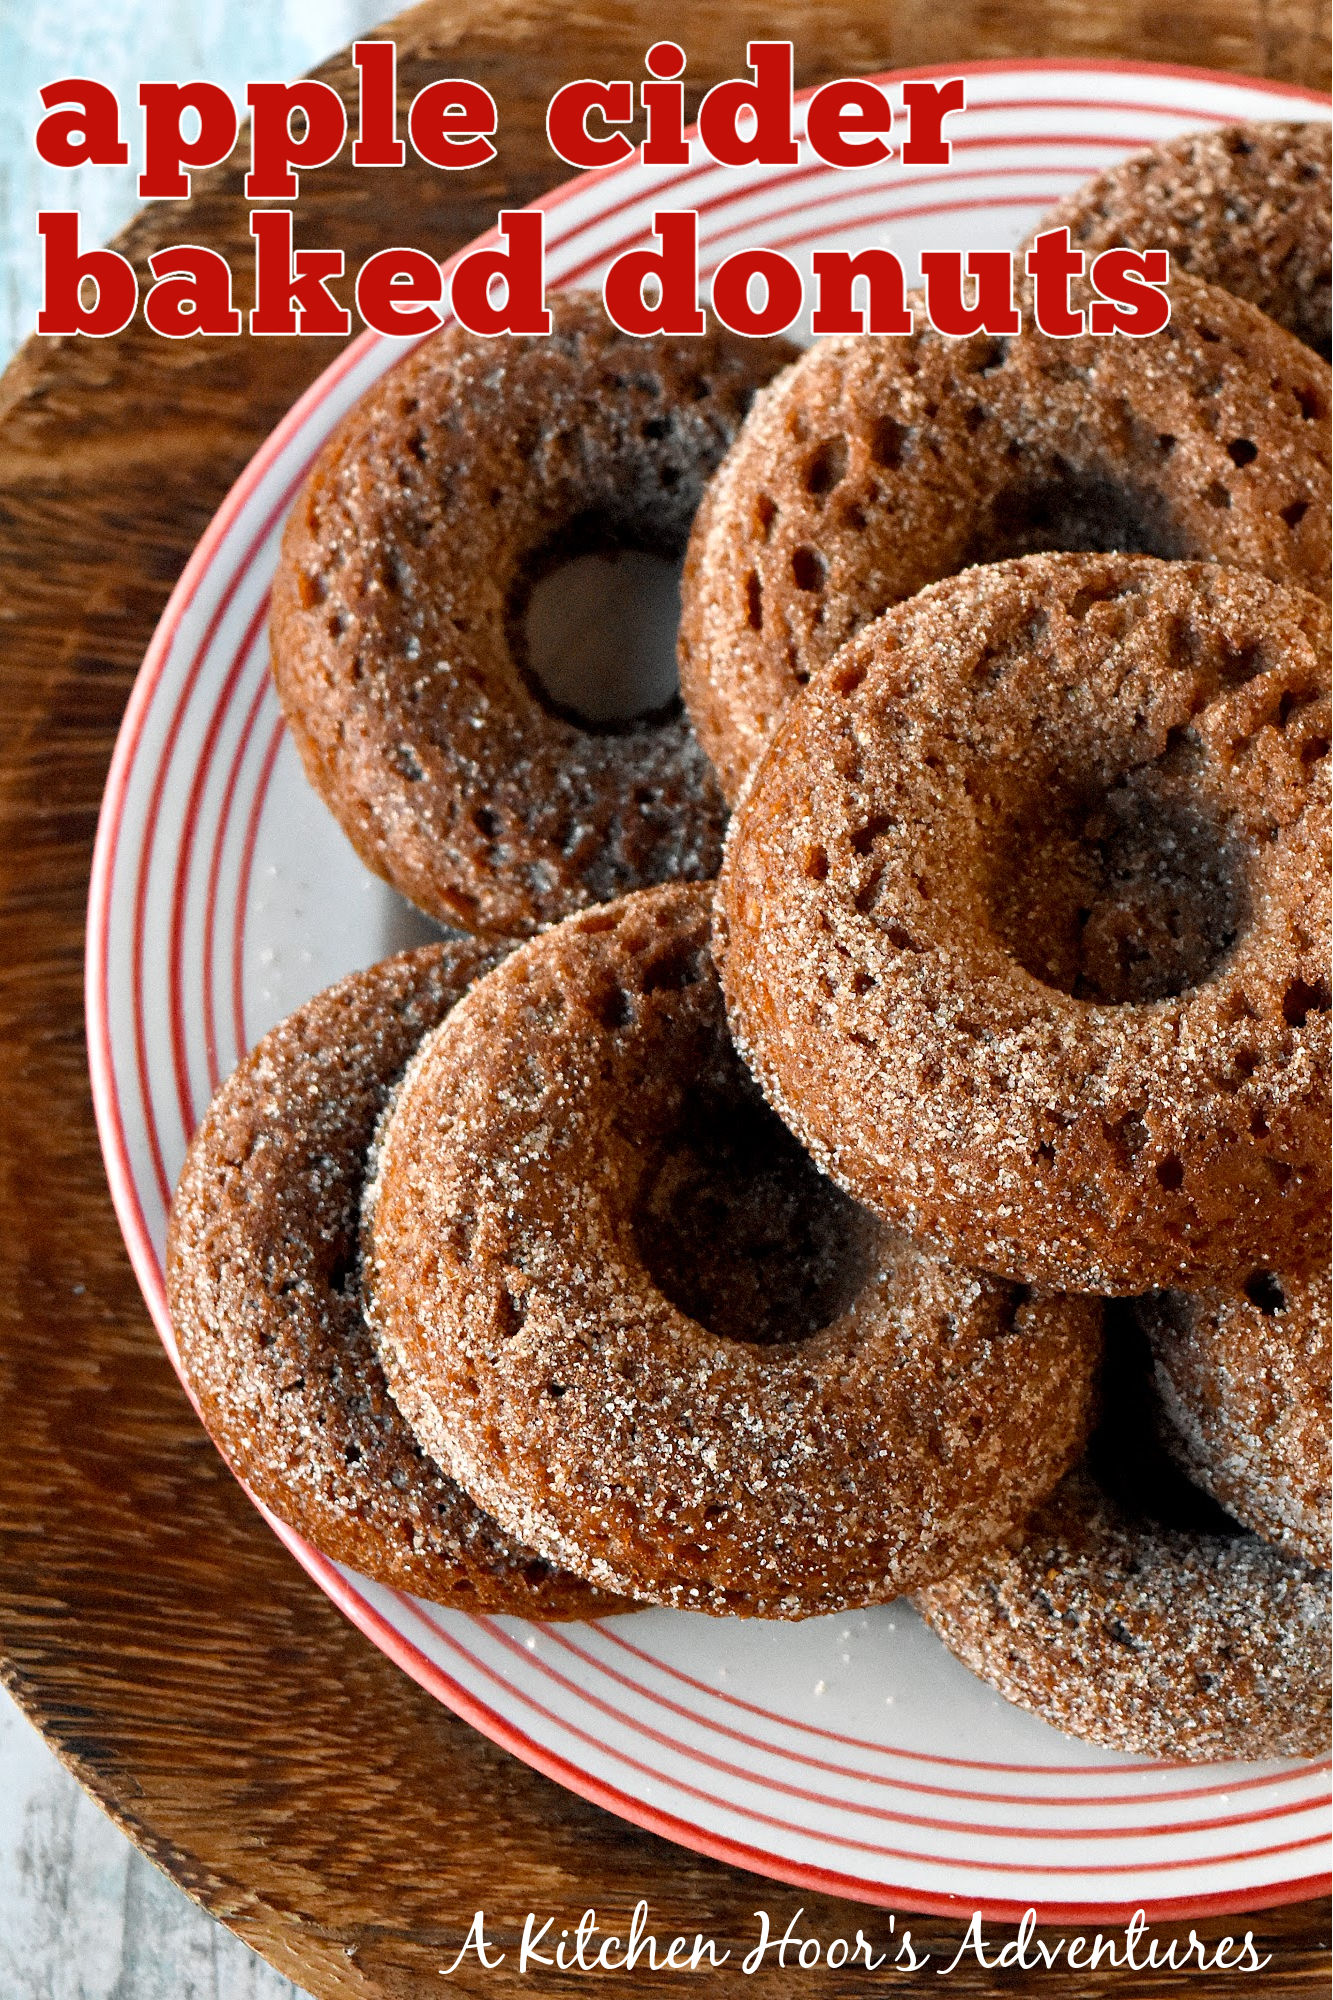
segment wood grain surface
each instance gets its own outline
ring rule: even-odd
[[[118,721],[152,627],[191,548],[239,468],[334,349],[318,339],[163,342],[137,324],[117,340],[32,340],[0,382],[0,1155],[0,1645],[5,1679],[74,1773],[153,1859],[277,1966],[321,1997],[435,1994],[477,1907],[510,1957],[500,1971],[460,1968],[454,1989],[500,1996],[519,1990],[513,1946],[529,1909],[572,1926],[587,1905],[620,1919],[644,1896],[660,1931],[709,1934],[734,1952],[727,1974],[671,1974],[680,1992],[728,1987],[761,1907],[781,1926],[803,1904],[808,1931],[827,1938],[885,1926],[876,1913],[749,1876],[640,1833],[532,1773],[432,1702],[352,1628],[292,1562],[237,1488],[193,1417],[155,1338],[123,1250],[103,1176],[87,1086],[81,987],[84,908],[97,809]],[[753,0],[590,0],[556,15],[533,0],[467,0],[421,7],[394,22],[405,100],[434,75],[465,74],[487,85],[500,103],[500,157],[465,178],[406,168],[393,176],[393,233],[386,233],[385,184],[339,165],[303,180],[297,243],[345,245],[352,267],[383,241],[415,240],[445,254],[564,176],[544,138],[544,104],[569,76],[638,74],[646,44],[667,31],[687,45],[691,91],[742,70],[749,35],[791,34],[801,81],[902,65],[1052,54],[1182,61],[1323,86],[1328,28],[1317,0],[1025,0],[867,0],[768,7]],[[1252,1927],[1273,1962],[1261,1976],[1207,1978],[1206,1990],[1288,1997],[1327,1990],[1326,1912],[1317,1904],[1197,1926],[1207,1938]],[[197,181],[194,199],[142,215],[118,242],[140,265],[162,241],[210,243],[247,271],[250,245],[238,170]],[[932,1978],[770,1969],[743,1983],[754,1994],[848,1995]],[[1189,1974],[1101,1972],[1082,1978],[1083,1995],[1179,1993]],[[950,1991],[1070,1991],[1069,1981],[958,1969]],[[901,1917],[917,1938],[952,1954],[965,1923]],[[523,1990],[589,1990],[591,1981],[542,1974]],[[644,1977],[602,1974],[598,1992],[637,1991]],[[338,59],[319,73],[350,92],[351,65]]]

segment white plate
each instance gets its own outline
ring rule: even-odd
[[[776,1877],[910,1910],[1018,1914],[1031,1905],[1052,1922],[1251,1909],[1319,1892],[1328,1866],[1328,1763],[1200,1766],[1147,1762],[1078,1744],[1008,1705],[954,1662],[905,1604],[788,1627],[655,1610],[598,1624],[558,1627],[442,1611],[338,1568],[274,1521],[290,1550],[362,1630],[429,1690],[515,1754],[587,1797],[674,1840]],[[216,1085],[260,1033],[330,980],[429,934],[421,918],[364,869],[306,782],[281,722],[266,667],[265,614],[281,523],[312,458],[335,422],[403,348],[369,335],[345,350],[279,426],[225,501],[172,595],[128,705],[103,804],[90,903],[87,990],[93,1089],[110,1182],[134,1266],[168,1351],[173,1351],[161,1267],[167,1204],[191,1132]],[[835,173],[807,155],[791,169],[629,168],[579,177],[546,199],[550,283],[596,282],[610,256],[647,233],[654,205],[697,208],[705,269],[746,242],[783,248],[800,263],[815,246],[887,243],[911,266],[921,248],[1011,246],[1052,202],[1127,153],[1187,128],[1247,118],[1328,117],[1327,103],[1298,91],[1191,70],[1051,64],[974,66],[949,168]]]

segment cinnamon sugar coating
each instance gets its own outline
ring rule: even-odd
[[[1324,121],[1243,124],[1185,134],[1137,155],[1089,181],[1046,215],[1033,233],[1068,226],[1072,245],[1093,257],[1108,247],[1166,248],[1174,266],[1251,302],[1327,360],[1330,356],[1330,126]]]
[[[326,1554],[386,1584],[461,1608],[554,1618],[592,1616],[624,1608],[515,1543],[427,1458],[392,1400],[362,1313],[358,1250],[359,1211],[367,1150],[391,1085],[424,1034],[441,1021],[472,980],[503,955],[470,941],[441,943],[393,958],[322,992],[265,1036],[223,1085],[192,1142],[171,1212],[167,1259],[168,1294],[181,1364],[209,1434],[253,1495]]]
[[[1330,1575],[1242,1530],[1175,1468],[1163,1412],[1154,1405],[1148,1352],[1134,1325],[1111,1310],[1102,1390],[1104,1411],[1085,1459],[1029,1521],[1021,1541],[918,1593],[918,1607],[949,1649],[1004,1696],[1068,1733],[1132,1753],[1197,1761],[1321,1755],[1327,1750],[1330,1719]]]
[[[1281,1278],[1265,1269],[1252,1272],[1244,1294],[1196,1296],[1171,1293],[1149,1297],[1137,1310],[1153,1349],[1157,1385],[1178,1455],[1193,1479],[1237,1519],[1266,1539],[1324,1568],[1333,1563],[1330,1378],[1331,1370],[1329,1273],[1327,1267],[1311,1278]]]
[[[915,1599],[931,1627],[958,1658],[1006,1697],[1061,1730],[1119,1750],[1192,1761],[1321,1755],[1329,1742],[1329,1575],[1253,1537],[1193,1533],[1145,1524],[1125,1515],[1082,1469],[1069,1477],[1029,1524],[1023,1548],[993,1551],[964,1573],[927,1587]]]
[[[709,878],[717,867],[725,811],[679,702],[663,713],[597,730],[555,710],[525,666],[522,618],[531,584],[558,558],[617,544],[679,557],[704,484],[738,427],[754,392],[794,351],[785,341],[748,341],[715,329],[698,338],[635,340],[611,327],[595,294],[553,295],[549,336],[480,339],[455,326],[428,340],[380,379],[325,446],[289,519],[273,590],[271,638],[276,689],[308,776],[368,865],[430,914],[477,933],[523,934],[578,908],[660,878]]]
[[[1090,1303],[1033,1295],[942,1265],[872,1219],[823,1181],[759,1098],[730,1045],[709,948],[709,889],[670,884],[575,918],[529,942],[478,986],[413,1060],[380,1135],[377,1176],[367,1195],[370,1306],[391,1386],[423,1441],[512,1533],[607,1588],[699,1611],[794,1617],[888,1599],[1007,1535],[1080,1452],[1100,1347],[1100,1310]]]
[[[1172,278],[1172,322],[1155,337],[1050,339],[1027,324],[1018,337],[947,339],[924,325],[912,335],[827,338],[762,392],[711,485],[692,532],[684,573],[679,648],[682,693],[727,797],[733,801],[787,701],[865,622],[934,581],[973,565],[1042,549],[1119,550],[1236,564],[1323,594],[1327,583],[1329,537],[1329,368],[1253,306],[1181,273]]]
[[[970,571],[932,587],[865,629],[790,706],[734,817],[718,894],[717,953],[733,1030],[768,1098],[832,1178],[882,1215],[955,1260],[1030,1283],[1107,1293],[1241,1285],[1257,1266],[1300,1272],[1326,1234],[1329,1184],[1328,614],[1315,598],[1235,569],[1124,556],[1040,555]]]

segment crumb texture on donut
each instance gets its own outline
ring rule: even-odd
[[[1333,1499],[1330,1315],[1330,1280],[1327,1266],[1311,1277],[1282,1277],[1270,1270],[1255,1269],[1240,1294],[1158,1294],[1140,1303],[1139,1316],[1152,1346],[1158,1387],[1174,1446],[1192,1478],[1233,1515],[1258,1534],[1327,1569],[1333,1562],[1330,1516]]]
[[[1008,1698],[1066,1732],[1131,1753],[1197,1761],[1319,1755],[1327,1750],[1330,1719],[1330,1576],[1245,1531],[1181,1472],[1167,1414],[1154,1400],[1149,1347],[1131,1311],[1111,1308],[1101,1391],[1101,1416],[1086,1457],[1027,1524],[1021,1545],[990,1553],[956,1575],[918,1593],[918,1607],[952,1652]]]
[[[1330,356],[1331,133],[1326,121],[1244,124],[1188,134],[1166,141],[1097,176],[1046,215],[1032,233],[1069,227],[1072,246],[1092,257],[1108,248],[1166,249],[1174,266],[1249,301],[1327,360]]]
[[[879,1213],[956,1260],[1030,1283],[1126,1295],[1161,1286],[1239,1288],[1257,1266],[1302,1271],[1327,1237],[1329,1122],[1328,614],[1315,598],[1233,569],[1116,556],[1039,555],[971,571],[932,587],[867,627],[791,705],[734,818],[719,890],[719,957],[732,1027],[770,1100],[834,1179]]]
[[[679,559],[705,482],[737,429],[757,386],[794,353],[785,341],[746,341],[715,328],[697,339],[632,339],[610,326],[595,294],[552,295],[549,336],[482,339],[454,326],[424,343],[364,396],[321,453],[287,525],[273,593],[272,654],[277,691],[308,776],[368,865],[432,915],[479,933],[525,934],[568,912],[657,879],[711,877],[716,867],[725,812],[681,705],[616,726],[587,727],[556,708],[526,665],[522,612],[532,584],[552,562],[591,550],[628,546]]]
[[[1327,1749],[1329,1729],[1329,1577],[1250,1536],[1208,1535],[1153,1526],[1128,1518],[1082,1469],[1033,1517],[1022,1549],[991,1552],[966,1572],[918,1592],[917,1606],[953,1653],[1006,1697],[1063,1731],[1125,1752],[1195,1761],[1322,1755]]]
[[[1081,1450],[1100,1345],[1100,1312],[1089,1303],[1028,1294],[940,1264],[827,1186],[763,1104],[730,1045],[709,947],[709,889],[682,885],[643,892],[545,932],[479,985],[414,1059],[383,1130],[368,1206],[370,1307],[391,1384],[419,1435],[476,1498],[522,1540],[607,1587],[686,1608],[791,1617],[886,1599],[1009,1533]]]
[[[691,537],[683,581],[679,651],[682,693],[726,795],[733,802],[787,701],[866,622],[925,586],[974,564],[1045,550],[1121,551],[1239,565],[1322,594],[1328,585],[1330,371],[1317,356],[1247,303],[1180,273],[1173,279],[1171,324],[1150,338],[1049,338],[1028,325],[1018,337],[949,339],[930,330],[920,309],[912,336],[830,337],[761,393],[708,492]]]
[[[425,1033],[439,1024],[471,981],[504,954],[469,941],[441,943],[385,961],[322,992],[265,1036],[220,1089],[191,1146],[171,1211],[167,1275],[173,1330],[186,1379],[210,1434],[250,1492],[322,1551],[384,1583],[463,1608],[550,1617],[593,1616],[621,1607],[514,1542],[426,1457],[391,1397],[362,1312],[357,1228],[367,1151],[391,1086]]]

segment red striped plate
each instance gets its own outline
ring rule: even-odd
[[[1256,1908],[1317,1892],[1328,1867],[1328,1763],[1184,1767],[1118,1756],[1070,1741],[999,1699],[947,1655],[905,1604],[789,1627],[654,1611],[598,1624],[556,1627],[443,1612],[341,1570],[273,1522],[298,1559],[371,1639],[442,1700],[520,1757],[614,1811],[683,1843],[777,1877],[915,1911],[970,1909],[1078,1921]],[[188,565],[157,630],[126,713],[103,804],[90,901],[87,998],[93,1089],[110,1182],[134,1266],[169,1352],[161,1263],[167,1205],[188,1137],[215,1086],[262,1031],[328,981],[426,935],[422,919],[365,871],[303,779],[266,676],[265,614],[280,525],[311,459],[334,423],[400,351],[400,344],[367,335],[353,344],[298,403],[238,481]],[[705,271],[743,244],[780,246],[805,266],[814,247],[884,242],[911,263],[922,248],[1010,246],[1051,202],[1126,153],[1187,128],[1246,118],[1328,117],[1327,103],[1298,91],[1196,71],[1051,63],[971,68],[968,110],[953,120],[953,164],[935,171],[834,173],[809,157],[787,169],[629,168],[579,177],[546,199],[551,284],[594,282],[613,254],[645,235],[655,205],[698,209]]]

